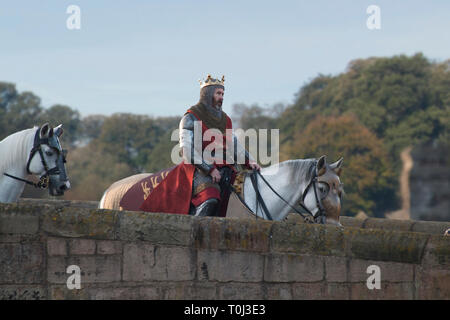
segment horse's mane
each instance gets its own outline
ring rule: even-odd
[[[277,164],[280,169],[287,167],[294,172],[296,176],[292,176],[292,181],[303,181],[308,182],[312,179],[315,168],[316,167],[317,159],[294,159],[292,160],[287,160]]]
[[[27,160],[29,150],[28,149],[28,138],[31,133],[36,131],[38,127],[34,127],[34,128],[22,130],[11,135],[0,141],[0,174],[2,174],[10,167],[15,163],[20,162],[26,162]]]

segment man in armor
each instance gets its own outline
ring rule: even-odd
[[[144,201],[140,207],[142,211],[187,214],[199,216],[225,216],[230,194],[228,185],[233,183],[238,169],[237,165],[244,165],[246,168],[260,170],[260,167],[249,153],[239,143],[237,138],[232,132],[232,121],[222,109],[224,90],[224,76],[221,80],[213,79],[209,74],[207,79],[201,83],[200,98],[199,102],[187,110],[179,124],[179,139],[181,156],[183,161],[173,168]]]
[[[250,169],[260,170],[260,167],[253,158],[238,141],[233,132],[231,135],[233,150],[232,154],[226,147],[231,145],[226,140],[226,130],[232,131],[232,121],[222,109],[224,93],[224,76],[221,80],[213,79],[209,74],[207,79],[201,83],[200,98],[199,102],[187,110],[179,124],[179,138],[182,158],[185,162],[194,164],[195,170],[193,175],[191,208],[188,214],[199,216],[224,216],[226,208],[229,196],[224,183],[232,183],[238,168],[236,162],[240,159],[245,159],[245,163],[240,163]],[[212,141],[222,148],[223,154],[216,154],[220,148],[212,150],[211,155],[216,161],[209,161],[204,158],[204,152],[209,143],[206,138],[205,132],[210,129],[219,130],[224,136],[222,141],[213,138]],[[195,125],[201,128],[202,137],[201,149],[194,144],[196,130]],[[227,159],[227,155],[232,155],[232,159]],[[227,182],[223,181],[227,177]]]

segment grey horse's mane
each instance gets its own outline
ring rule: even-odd
[[[313,177],[314,172],[317,163],[317,159],[310,158],[312,159],[296,159],[284,161],[279,164],[280,168],[289,167],[292,171],[296,173],[296,176],[291,177],[295,181],[304,181],[309,182]]]
[[[312,159],[297,159],[289,160],[279,163],[280,167],[287,166],[291,167],[293,171],[297,173],[297,177],[295,177],[296,181],[305,181],[310,182],[313,177],[314,171],[316,167],[318,159],[310,158]],[[341,201],[346,194],[344,188],[342,187]]]
[[[28,153],[27,146],[28,148],[27,139],[32,131],[36,131],[38,127],[33,127],[33,128],[20,131],[12,134],[4,139],[0,141],[0,175],[8,168],[18,162],[27,161]]]

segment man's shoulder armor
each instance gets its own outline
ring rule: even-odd
[[[184,129],[193,130],[194,128],[194,123],[197,119],[196,120],[195,116],[190,113],[186,113],[182,118],[180,122],[180,129]]]

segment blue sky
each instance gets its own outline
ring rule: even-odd
[[[189,107],[198,101],[199,89],[198,79],[203,78],[209,73],[218,77],[225,75],[226,90],[223,109],[230,114],[234,103],[258,104],[266,107],[278,102],[291,104],[300,87],[319,74],[337,74],[345,71],[347,65],[352,59],[423,52],[430,60],[443,61],[450,58],[450,1],[320,1],[217,1],[213,0],[171,1],[99,1],[19,1],[4,1],[0,7],[0,81],[15,82],[19,91],[29,90],[40,96],[44,107],[59,103],[77,109],[82,115],[127,112],[157,116],[181,115]],[[81,30],[68,30],[65,23],[69,16],[65,11],[69,5],[78,5],[81,10]],[[378,5],[381,10],[381,30],[369,30],[366,26],[367,15],[366,10],[369,5]]]

